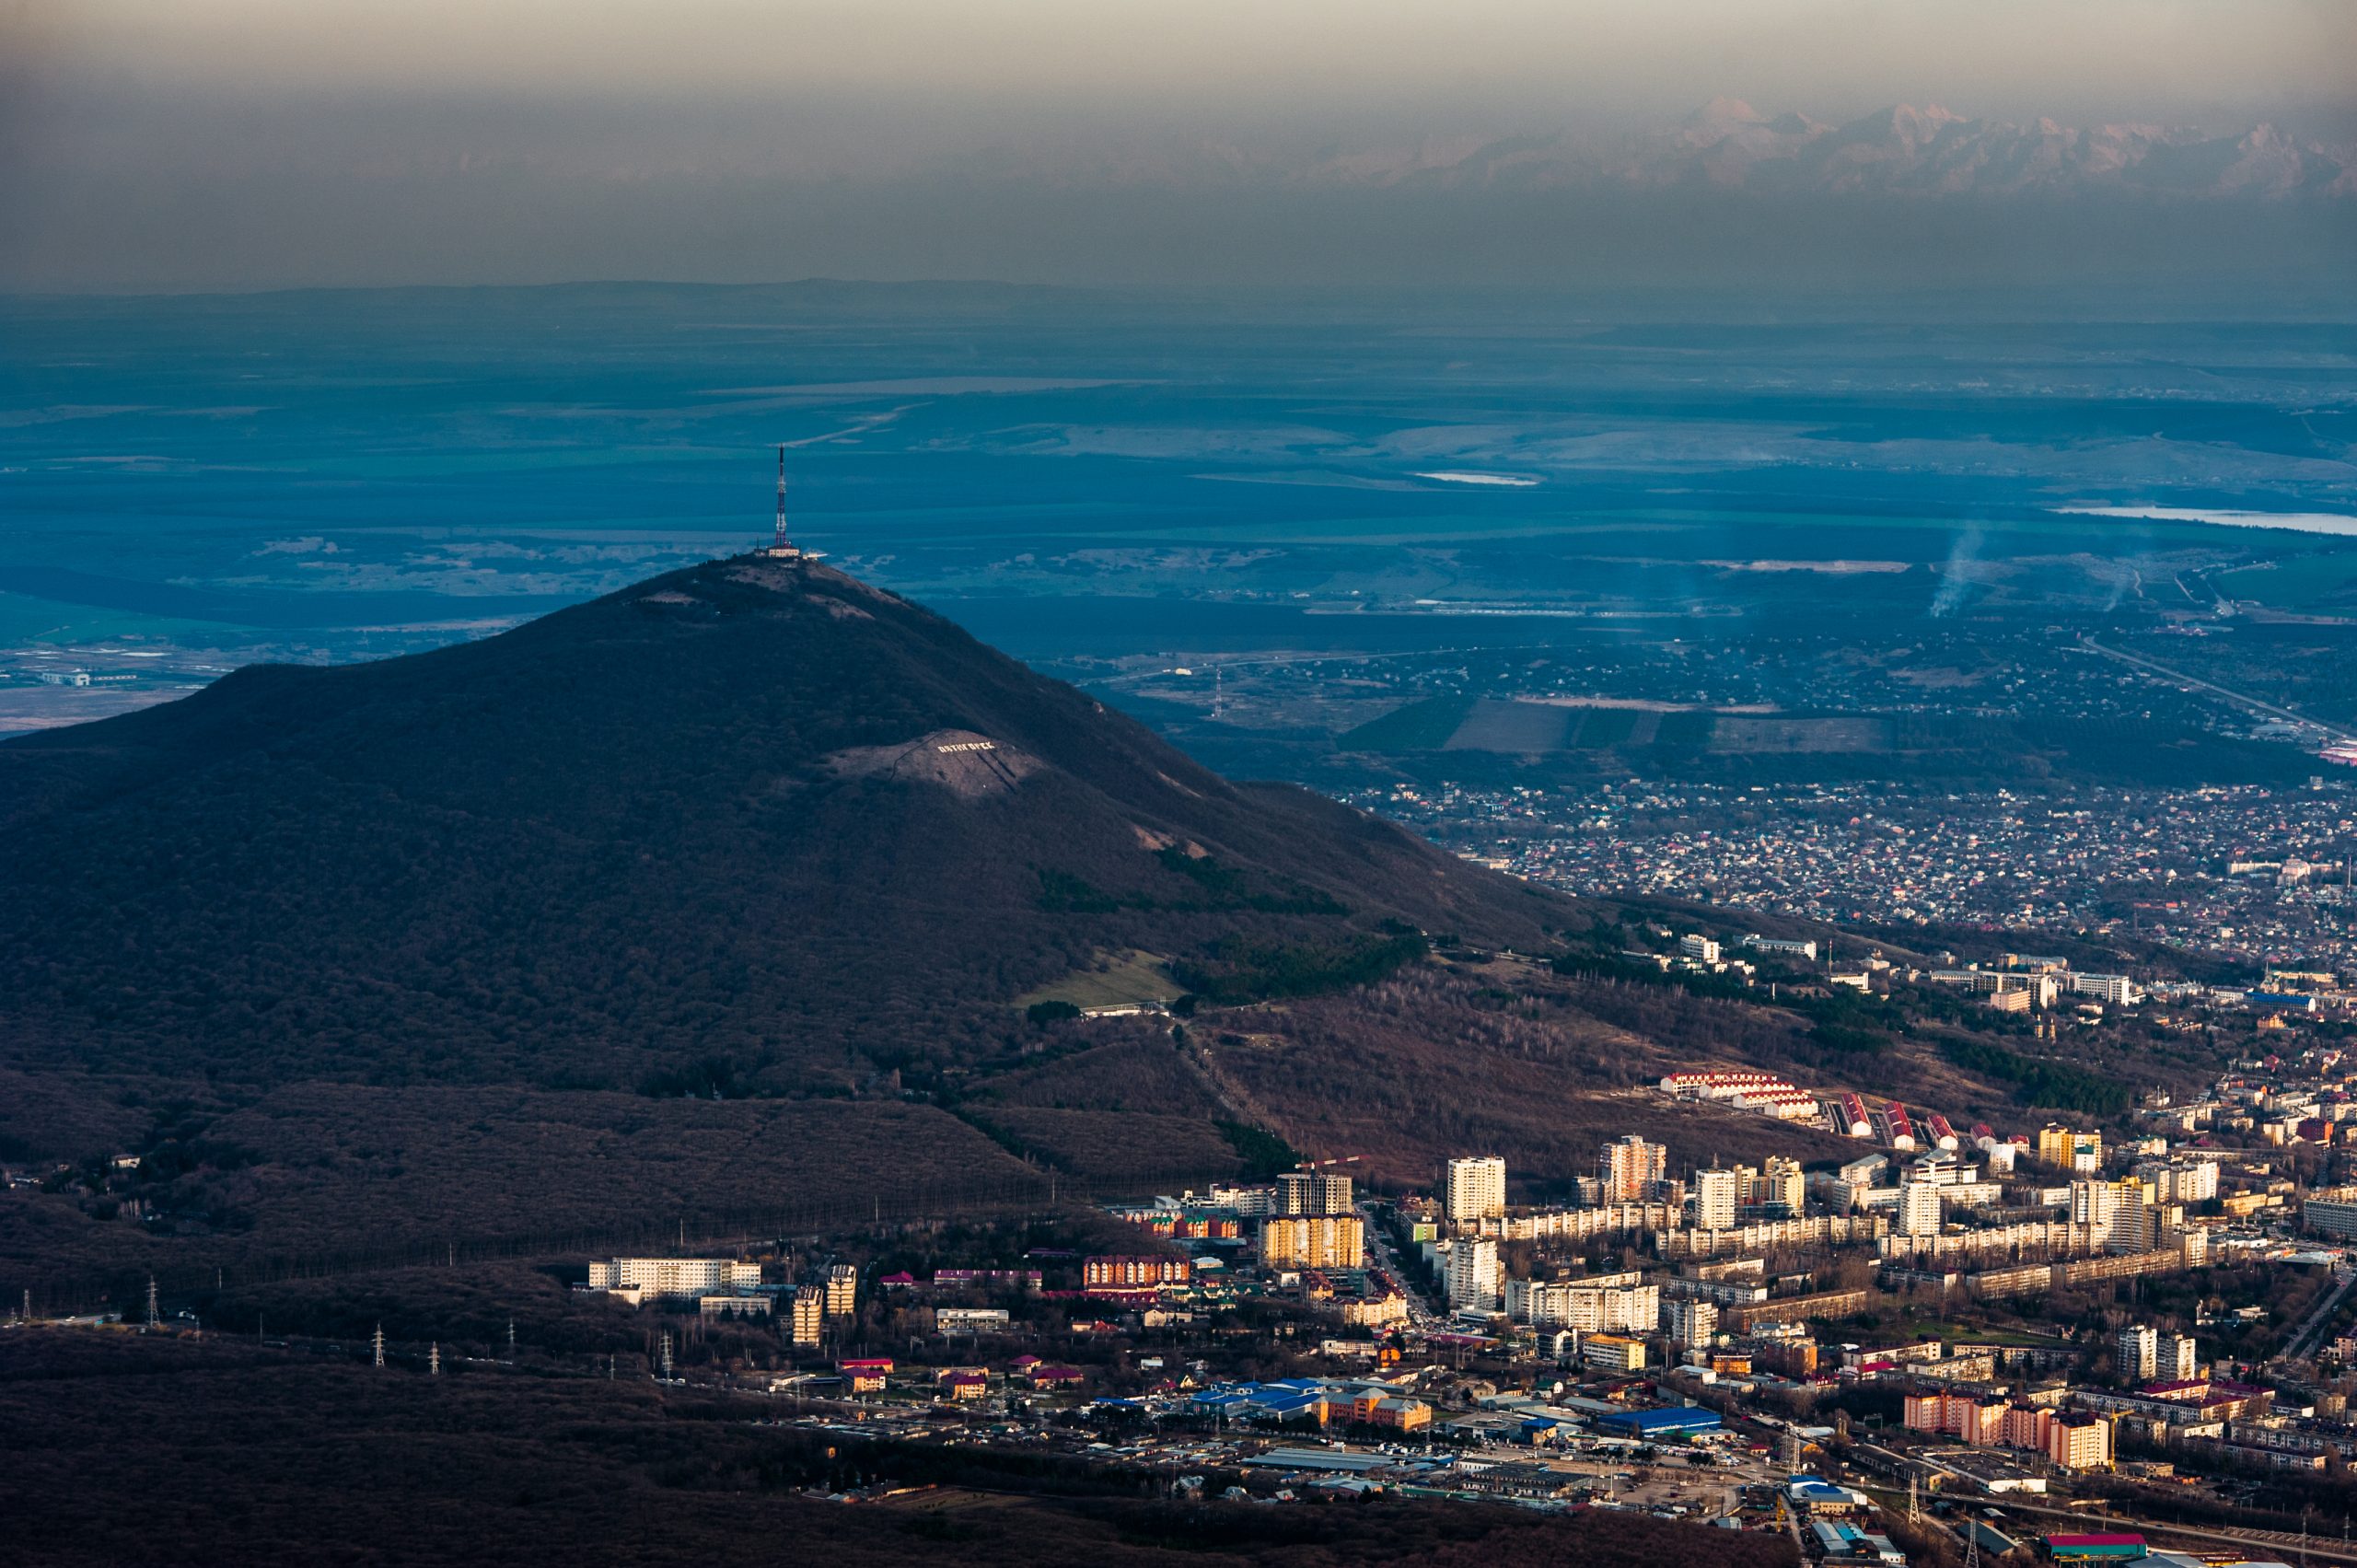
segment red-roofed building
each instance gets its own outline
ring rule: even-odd
[[[1191,1265],[1183,1258],[1124,1255],[1101,1255],[1086,1258],[1083,1266],[1083,1287],[1092,1292],[1108,1287],[1156,1287],[1164,1285],[1184,1285],[1190,1280]]]
[[[1060,1365],[1043,1365],[1033,1368],[1028,1375],[1033,1387],[1041,1388],[1076,1387],[1085,1382],[1086,1375],[1080,1368]]]
[[[884,1391],[888,1376],[893,1371],[894,1364],[890,1359],[877,1358],[840,1361],[837,1367],[853,1394]]]

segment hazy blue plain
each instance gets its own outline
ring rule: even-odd
[[[1672,321],[1638,301],[1113,295],[989,286],[810,285],[760,288],[629,285],[0,302],[0,638],[16,674],[101,649],[143,651],[190,680],[250,657],[353,658],[474,635],[675,565],[757,543],[771,517],[773,442],[788,442],[795,537],[1036,660],[1195,651],[1514,644],[1593,634],[1600,593],[1631,615],[1682,611],[1735,562],[1910,563],[2074,553],[2112,559],[2215,540],[2225,553],[2340,548],[2328,539],[2058,511],[2103,505],[2357,514],[2357,328],[2300,323],[2014,323],[2002,317],[1844,321],[1840,308],[1683,301]],[[1824,601],[1901,591],[1889,571],[1747,574],[1747,613],[1807,617]]]

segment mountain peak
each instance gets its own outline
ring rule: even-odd
[[[1717,96],[1690,112],[1683,122],[1689,126],[1700,127],[1718,125],[1764,123],[1765,117],[1745,100],[1726,96]]]
[[[178,703],[0,747],[0,1063],[184,1071],[200,1063],[236,1081],[308,1076],[623,1084],[720,1049],[792,1089],[923,1058],[938,1068],[1000,1038],[1016,997],[1120,952],[1211,965],[1239,944],[1255,950],[1347,953],[1416,926],[1531,946],[1568,906],[1452,857],[1389,825],[1289,786],[1230,784],[1081,691],[1038,675],[923,608],[824,563],[745,555],[677,570],[482,641],[362,666],[248,668]]]

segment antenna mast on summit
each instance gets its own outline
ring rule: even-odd
[[[790,542],[787,532],[786,505],[785,444],[780,443],[777,447],[778,459],[773,543],[766,552],[770,557],[781,559],[796,559],[802,552]]]

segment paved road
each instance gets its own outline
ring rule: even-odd
[[[2357,740],[2357,732],[2189,675],[2153,660],[2100,645],[2089,637],[2081,636],[2079,643],[2084,649],[2186,686],[2212,693],[2261,714],[2295,723],[2310,726],[2344,739]]]
[[[2096,1514],[2093,1510],[2066,1510],[2037,1507],[2020,1504],[2010,1495],[1995,1503],[2006,1515],[2031,1515],[2070,1521],[2076,1531],[2094,1531],[2115,1526],[2159,1535],[2225,1542],[2246,1551],[2255,1548],[2270,1557],[2280,1557],[2287,1549],[2297,1550],[2304,1544],[2300,1534],[2258,1529],[2221,1530],[2169,1523],[2120,1513]],[[2308,1557],[2316,1561],[2357,1564],[2357,1546],[2344,1546],[2333,1539],[2311,1536],[2304,1542]]]
[[[2319,1335],[2357,1281],[2357,1273],[2344,1263],[2334,1267],[2338,1283],[2321,1300],[2287,1341],[2280,1360],[2296,1360],[2311,1353],[2310,1342]]]
[[[1412,1327],[1420,1332],[1430,1332],[1437,1320],[1416,1287],[1413,1277],[1401,1265],[1388,1237],[1382,1229],[1370,1204],[1361,1203],[1359,1209],[1364,1236],[1384,1269],[1397,1281],[1405,1297]]]

